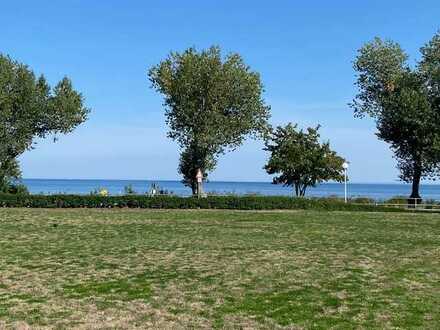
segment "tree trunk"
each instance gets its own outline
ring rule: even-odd
[[[193,181],[192,179],[191,184],[192,195],[195,196],[197,195],[197,183],[194,179]]]
[[[409,199],[408,204],[412,205],[421,204],[422,200],[419,192],[421,176],[421,168],[419,164],[415,164],[417,165],[414,165],[414,171],[412,183],[412,192]]]
[[[200,195],[203,195],[203,182],[199,184],[196,180],[193,180],[191,183],[191,188],[193,196],[199,196],[199,187],[200,189]]]
[[[295,183],[294,185],[295,189],[295,193],[296,197],[301,197],[305,196],[305,192],[307,187],[305,184],[299,183]]]
[[[200,182],[197,182],[197,189],[196,189],[198,197],[200,198],[203,197],[203,180],[202,182],[198,183]]]
[[[299,183],[295,183],[294,185],[295,189],[295,196],[298,197],[300,193]]]
[[[7,189],[7,182],[6,177],[2,175],[1,177],[0,175],[0,192],[5,192]]]
[[[307,186],[308,185],[304,184],[301,189],[300,196],[303,197],[305,196]]]

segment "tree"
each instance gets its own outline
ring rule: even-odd
[[[440,64],[440,36],[436,35],[431,42],[421,49],[422,59],[414,69],[409,66],[407,56],[398,44],[391,41],[383,41],[378,38],[366,44],[360,49],[354,64],[357,75],[357,85],[359,92],[351,105],[356,117],[370,116],[375,120],[379,139],[389,143],[397,162],[401,180],[412,184],[411,201],[417,203],[420,199],[419,187],[422,178],[437,178],[440,161],[440,94],[439,90]]]
[[[196,183],[195,173],[197,169],[201,169],[206,180],[207,173],[215,168],[218,156],[241,145],[247,136],[258,137],[266,131],[270,108],[262,100],[263,87],[258,73],[252,71],[238,54],[230,54],[223,58],[219,47],[213,47],[199,52],[192,47],[181,53],[174,52],[158,65],[151,68],[148,74],[153,87],[164,96],[164,101],[166,121],[169,126],[168,136],[178,142],[181,149],[181,156],[179,170],[183,175],[183,182],[192,188],[194,194]]]
[[[204,176],[203,180],[207,180],[207,173],[215,168],[216,164],[216,160],[212,154],[205,153],[201,150],[195,146],[189,146],[181,152],[179,166],[179,172],[183,177],[182,182],[187,186],[191,188],[193,195],[197,194],[197,181],[195,180],[197,172],[200,169]]]
[[[83,106],[83,96],[74,90],[69,79],[64,77],[52,90],[43,76],[38,77],[25,65],[13,60],[9,57],[0,54],[0,179],[0,183],[8,185],[11,180],[21,177],[17,157],[27,150],[32,149],[35,145],[34,138],[44,138],[50,134],[65,134],[70,132],[78,125],[86,120],[89,110]]]
[[[5,193],[9,192],[12,187],[11,186],[13,182],[21,176],[21,172],[20,170],[18,161],[15,159],[14,159],[7,161],[3,161],[0,165],[0,192]]]
[[[283,184],[289,186],[294,186],[296,196],[304,196],[308,187],[314,187],[319,183],[334,180],[340,182],[344,180],[344,175],[343,164],[345,160],[330,149],[330,142],[320,143],[319,126],[315,128],[307,128],[307,130],[299,130],[297,125],[289,124],[284,127],[279,126],[272,132],[266,142],[265,150],[270,152],[270,157],[265,169],[269,175],[280,174],[273,179],[274,184]]]

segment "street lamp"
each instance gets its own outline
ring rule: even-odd
[[[348,162],[344,162],[342,166],[344,170],[344,200],[346,204],[347,202],[347,171],[349,167],[349,163]]]

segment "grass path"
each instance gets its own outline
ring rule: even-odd
[[[317,212],[304,211],[286,212],[87,210],[0,209],[0,328],[20,327],[45,328],[171,328],[282,329],[413,328],[440,329],[440,214]]]

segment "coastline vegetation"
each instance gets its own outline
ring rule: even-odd
[[[405,209],[389,208],[377,203],[367,203],[368,199],[354,199],[346,204],[342,198],[309,198],[281,196],[260,196],[256,195],[242,196],[235,195],[223,196],[216,196],[210,195],[205,198],[187,197],[182,197],[171,195],[135,195],[131,194],[116,196],[98,194],[90,195],[70,195],[66,194],[54,195],[22,195],[0,194],[0,207],[53,208],[135,208],[158,209],[220,209],[253,210],[298,210],[302,209],[328,211],[370,211],[374,212],[381,211],[406,211]]]
[[[14,184],[21,176],[18,157],[26,151],[35,148],[37,139],[51,136],[56,142],[56,135],[71,133],[75,128],[86,120],[90,110],[83,103],[83,96],[73,88],[71,80],[65,77],[52,88],[43,75],[37,76],[28,66],[0,53],[0,187],[0,191],[12,193],[24,193],[24,187]]]
[[[265,150],[270,152],[270,158],[265,168],[269,175],[276,175],[272,182],[293,186],[297,196],[305,196],[306,188],[321,182],[346,180],[347,161],[330,148],[330,142],[320,142],[319,126],[303,130],[293,123],[273,128],[270,122],[270,106],[265,103],[263,83],[258,72],[252,70],[238,53],[223,54],[218,45],[200,51],[192,47],[182,52],[172,52],[162,61],[148,70],[148,78],[152,87],[163,96],[166,123],[169,127],[168,137],[177,142],[180,148],[180,162],[178,168],[183,183],[191,188],[193,195],[205,196],[202,186],[211,171],[215,169],[219,156],[240,147],[247,137],[262,139],[265,143]],[[421,204],[420,183],[423,178],[438,178],[440,165],[439,128],[440,116],[440,31],[420,49],[421,58],[414,67],[409,64],[407,55],[397,43],[376,38],[359,49],[354,65],[356,73],[358,92],[351,104],[355,117],[369,116],[375,120],[379,139],[389,143],[397,161],[401,180],[412,184],[412,191],[408,203]],[[52,88],[42,74],[38,78],[29,67],[0,53],[0,133],[2,141],[0,149],[0,193],[26,194],[25,187],[13,183],[21,177],[18,157],[26,151],[33,149],[38,138],[53,137],[55,142],[57,135],[70,133],[87,119],[90,109],[85,106],[83,95],[74,89],[71,81],[66,76]],[[126,187],[125,194],[137,194],[131,187]],[[103,190],[93,192],[105,196],[109,194]]]
[[[88,119],[90,111],[83,96],[66,76],[53,85],[26,65],[0,53],[0,329],[333,329],[440,329],[440,201],[420,199],[420,180],[440,178],[440,31],[420,49],[421,59],[413,64],[399,44],[377,38],[360,48],[354,63],[358,93],[350,105],[356,118],[370,117],[376,124],[378,138],[389,144],[396,159],[401,181],[413,184],[410,197],[397,196],[381,201],[363,197],[304,198],[308,188],[329,181],[347,184],[348,157],[330,148],[330,141],[322,141],[318,122],[309,128],[285,121],[280,127],[270,122],[271,110],[264,97],[263,78],[237,53],[224,53],[218,45],[199,50],[193,47],[169,55],[148,70],[147,78],[152,88],[163,97],[163,108],[168,137],[178,144],[180,155],[177,171],[193,196],[181,197],[155,183],[138,191],[129,183],[118,196],[104,186],[85,194],[31,194],[19,180],[22,176],[19,160],[22,154],[35,148],[40,140],[71,133]],[[128,155],[139,150],[139,146],[155,141],[139,138],[137,126],[154,127],[155,114],[141,121],[131,119],[139,97],[125,104],[111,94],[139,91],[115,73],[114,67],[123,64],[124,46],[133,38],[138,42],[163,42],[162,38],[138,38],[143,31],[135,24],[130,24],[130,33],[111,31],[101,24],[97,30],[86,17],[79,31],[63,29],[74,21],[57,17],[53,40],[75,38],[81,40],[82,31],[103,32],[115,47],[103,43],[77,48],[75,42],[60,53],[70,52],[71,72],[87,72],[87,77],[94,77],[83,64],[97,51],[113,52],[115,56],[105,57],[103,77],[117,79],[119,90],[100,87],[95,93],[107,101],[94,103],[111,111],[121,107],[116,128],[82,140],[83,145],[105,138],[105,160],[99,166],[122,166],[109,156],[115,148],[125,148],[123,165],[134,159]],[[293,187],[294,196],[264,196],[257,192],[244,195],[207,193],[202,188],[223,154],[239,149],[248,138],[261,140],[269,156],[264,168],[274,183]],[[34,15],[36,37],[41,29],[49,31],[53,24],[41,15]],[[286,102],[277,94],[273,103],[296,109],[297,104],[306,104],[305,112],[316,108],[305,102]],[[306,34],[298,44],[313,43],[318,58],[327,56],[315,39],[306,40]],[[48,55],[44,39],[36,38],[33,43],[42,44],[36,63]],[[170,159],[157,154],[142,160],[156,165]],[[108,21],[122,22],[107,9],[98,13]],[[11,31],[28,34],[21,17]],[[96,120],[115,123],[102,108]],[[354,132],[346,133],[347,144],[362,151],[364,146],[349,140]],[[332,72],[315,67],[312,73],[324,78]],[[129,123],[137,127],[132,133],[118,128]],[[22,45],[21,56],[27,58],[35,56]],[[131,140],[118,143],[124,131]],[[93,180],[92,187],[111,184]],[[170,15],[159,15],[155,21],[162,21]],[[183,29],[194,23],[187,17]],[[297,85],[293,95],[304,92]],[[284,76],[298,74],[285,69]],[[124,10],[125,21],[133,16]],[[124,67],[126,76],[133,71]]]
[[[401,181],[412,183],[412,192],[407,202],[417,204],[421,202],[420,189],[420,183],[423,178],[435,179],[439,176],[440,152],[438,141],[440,137],[440,31],[433,38],[420,49],[421,57],[414,66],[408,62],[408,56],[398,43],[378,38],[365,44],[359,51],[354,63],[354,68],[357,74],[357,81],[358,93],[351,105],[354,111],[355,116],[361,118],[367,116],[375,120],[377,129],[377,137],[390,145],[396,159]]]
[[[268,129],[268,120],[270,116],[270,107],[266,105],[262,96],[264,89],[258,72],[252,71],[239,54],[233,53],[224,56],[219,46],[213,46],[207,49],[199,51],[194,48],[189,48],[181,53],[171,52],[168,57],[149,70],[148,77],[153,88],[163,95],[166,121],[169,127],[168,137],[176,141],[180,148],[180,161],[178,169],[183,178],[182,182],[189,187],[194,195],[203,194],[202,183],[197,181],[196,177],[200,170],[203,181],[207,181],[208,173],[216,167],[218,157],[230,150],[234,150],[240,146],[247,137],[259,138],[264,136]]]
[[[286,186],[294,186],[295,196],[305,196],[307,188],[314,187],[320,183],[332,180],[336,182],[344,182],[344,170],[343,165],[346,161],[330,148],[330,144],[328,141],[324,143],[320,142],[319,126],[305,130],[299,129],[297,125],[293,125],[289,123],[285,126],[280,126],[275,129],[271,129],[269,135],[266,140],[265,150],[271,154],[268,162],[264,167],[268,174],[277,176],[273,178],[273,184],[282,184]]]

